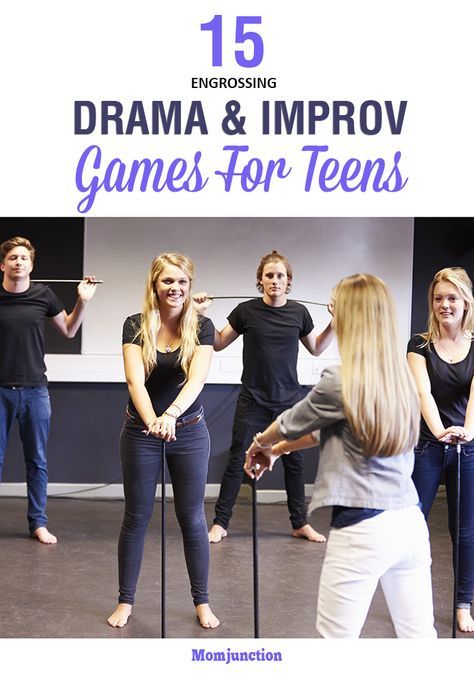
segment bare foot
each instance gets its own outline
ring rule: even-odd
[[[314,530],[310,524],[306,524],[306,525],[302,527],[297,529],[293,529],[292,536],[299,538],[305,538],[312,542],[322,543],[326,542],[326,537]]]
[[[457,619],[458,627],[461,632],[474,632],[474,620],[470,613],[470,609],[466,608],[457,608]]]
[[[32,532],[32,537],[37,539],[40,543],[47,544],[57,544],[57,537],[48,531],[47,527],[39,527]]]
[[[127,624],[128,620],[131,615],[132,611],[132,605],[125,603],[119,603],[115,611],[108,617],[107,622],[110,626],[119,628],[123,627]]]
[[[218,627],[220,623],[219,619],[214,615],[208,604],[201,604],[196,606],[196,612],[197,618],[201,626],[206,629],[210,629]]]
[[[209,542],[212,543],[219,543],[223,538],[227,536],[227,532],[224,528],[217,524],[213,524],[208,534]]]

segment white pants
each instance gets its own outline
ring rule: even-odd
[[[339,529],[333,528],[330,533],[321,574],[318,601],[316,627],[323,638],[359,638],[366,617],[379,580],[383,591],[398,638],[435,638],[431,576],[431,557],[428,530],[421,510],[414,506],[398,510],[389,510],[354,525]]]

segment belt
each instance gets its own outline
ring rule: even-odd
[[[189,419],[181,421],[177,420],[176,423],[176,428],[180,428],[199,423],[204,417],[204,412],[202,411],[195,416]]]
[[[1,388],[12,390],[18,390],[31,389],[35,389],[39,387],[35,386],[20,386],[4,385],[0,385],[0,389]]]

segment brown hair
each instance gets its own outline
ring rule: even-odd
[[[259,292],[263,292],[263,286],[261,281],[265,265],[271,263],[282,263],[285,267],[287,275],[288,281],[286,293],[289,293],[291,289],[291,284],[293,276],[292,268],[287,258],[276,250],[273,250],[271,253],[267,254],[261,258],[256,274],[256,286]]]
[[[0,261],[3,262],[8,253],[14,248],[21,246],[25,248],[29,251],[32,263],[34,262],[35,254],[35,250],[30,241],[24,237],[20,236],[16,236],[9,239],[0,244]]]

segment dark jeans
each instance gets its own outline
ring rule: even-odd
[[[26,470],[26,474],[28,505],[27,515],[30,533],[47,524],[46,508],[48,475],[47,468],[47,442],[50,426],[51,410],[48,390],[46,386],[27,388],[13,388],[0,387],[0,478],[2,470],[5,453],[12,425],[15,419],[18,421],[20,436],[22,441]]]
[[[243,468],[246,452],[256,432],[264,430],[286,407],[264,408],[247,396],[241,394],[238,400],[233,424],[232,439],[227,466],[224,473],[217,502],[215,508],[215,517],[213,522],[227,530],[235,502],[237,498],[244,474]],[[282,455],[287,502],[293,529],[298,529],[307,524],[304,484],[304,462],[302,450],[286,455]]]
[[[455,538],[456,496],[457,490],[457,460],[455,446],[436,442],[421,442],[415,450],[415,465],[413,475],[413,479],[419,495],[425,517],[427,519],[436,495],[438,487],[444,474],[446,486],[449,531],[454,544]],[[474,586],[474,444],[461,446],[460,528],[459,537],[459,570],[457,607],[469,608],[473,598]]]
[[[176,431],[177,440],[165,444],[166,459],[173,490],[175,512],[182,532],[185,558],[191,585],[191,592],[195,606],[208,602],[209,545],[204,509],[204,497],[208,466],[209,450],[209,435],[204,418],[199,423],[182,427]],[[156,488],[162,471],[162,451],[163,441],[153,436],[143,434],[143,423],[129,418],[124,423],[121,435],[121,455],[125,500],[124,516],[118,544],[119,572],[119,602],[133,604],[142,560],[146,530],[154,508]],[[196,417],[196,412],[179,419],[183,422]]]

